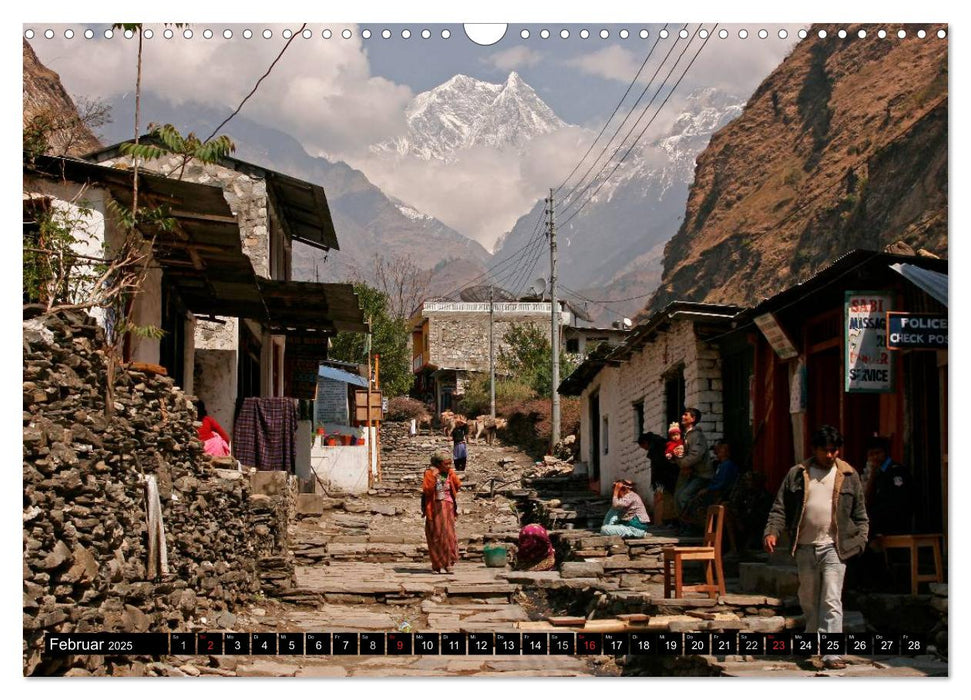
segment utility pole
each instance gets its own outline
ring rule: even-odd
[[[559,382],[559,350],[560,316],[557,298],[557,256],[554,211],[554,201],[553,190],[551,187],[548,202],[548,227],[550,243],[551,269],[550,277],[551,281],[551,343],[552,365],[551,449],[560,441],[560,404],[559,395],[557,390]]]
[[[490,372],[490,416],[494,421],[496,417],[495,378],[494,328],[494,286],[490,284],[489,328],[489,350]]]

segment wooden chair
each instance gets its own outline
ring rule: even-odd
[[[713,505],[707,509],[704,543],[702,546],[689,547],[679,546],[668,547],[662,550],[664,569],[664,598],[671,598],[672,588],[674,593],[674,598],[682,598],[685,592],[705,592],[712,598],[726,594],[722,562],[722,537],[726,508],[722,505]],[[705,584],[683,585],[683,565],[685,561],[704,561],[706,580]]]
[[[943,570],[941,544],[942,534],[907,534],[903,535],[883,535],[876,539],[883,548],[885,561],[889,569],[889,562],[887,553],[889,549],[900,548],[909,550],[910,554],[911,588],[911,594],[917,596],[919,582],[943,582]],[[934,565],[934,573],[920,574],[918,568],[918,558],[919,550],[922,546],[932,550]]]

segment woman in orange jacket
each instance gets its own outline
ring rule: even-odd
[[[436,453],[431,456],[431,466],[424,473],[422,488],[422,513],[425,520],[425,533],[433,570],[436,574],[441,570],[447,573],[452,573],[452,567],[458,559],[458,546],[455,525],[457,514],[457,493],[461,487],[461,482],[451,466],[452,460],[446,454]]]

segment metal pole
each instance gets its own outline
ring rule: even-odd
[[[494,421],[496,417],[495,378],[494,332],[494,287],[490,285],[489,329],[489,350],[490,372],[490,416]]]
[[[372,337],[369,331],[366,340],[367,370],[368,375],[367,379],[366,414],[366,419],[365,423],[367,438],[367,466],[368,488],[373,488],[374,482],[374,475],[372,471],[372,452],[373,448],[370,428],[371,420],[371,400],[372,378],[371,343]],[[370,331],[372,319],[370,317],[368,325]]]
[[[374,430],[374,461],[376,462],[377,478],[379,482],[383,480],[380,447],[380,427],[381,421],[377,421]],[[380,355],[375,354],[374,379],[375,391],[380,391]],[[371,437],[369,434],[369,442]]]
[[[551,266],[551,318],[552,322],[551,337],[552,370],[551,449],[560,441],[560,403],[558,391],[559,379],[559,351],[560,315],[557,298],[557,263],[553,189],[551,187],[549,201],[549,227]]]

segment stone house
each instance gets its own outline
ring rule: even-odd
[[[463,394],[472,375],[478,373],[488,373],[490,369],[490,302],[440,301],[424,301],[408,321],[412,331],[412,365],[418,393],[426,403],[433,404],[437,412],[451,409],[454,405],[453,397]],[[548,340],[551,332],[551,306],[549,302],[535,301],[492,302],[492,327],[493,351],[497,360],[501,351],[510,349],[504,342],[504,337],[514,326],[531,325],[537,327]],[[565,334],[584,322],[582,315],[565,302],[561,302],[561,330]]]
[[[741,310],[733,306],[687,302],[674,302],[634,328],[624,342],[616,348],[604,348],[590,355],[559,387],[559,394],[581,397],[580,459],[587,465],[592,489],[608,495],[613,481],[622,478],[633,479],[641,494],[649,494],[651,477],[649,459],[636,442],[642,431],[665,435],[670,422],[679,420],[684,406],[697,407],[703,415],[700,425],[710,440],[724,435],[721,353],[718,344],[711,341],[731,329],[732,318]]]
[[[227,202],[226,187],[190,182],[141,171],[139,177],[140,204],[146,206],[165,205],[175,230],[155,236],[147,278],[134,301],[134,323],[162,329],[161,339],[129,335],[123,349],[124,360],[161,365],[181,388],[206,400],[208,410],[228,430],[232,429],[236,403],[248,396],[285,396],[312,399],[318,360],[326,358],[327,338],[339,330],[366,332],[363,314],[351,285],[289,282],[291,240],[299,240],[288,231],[309,235],[316,230],[321,245],[329,241],[322,223],[330,214],[312,213],[312,208],[327,205],[321,194],[284,176],[266,176],[278,184],[253,186],[252,192],[264,191],[266,227],[260,227],[244,216],[248,229],[243,229]],[[76,159],[42,157],[24,168],[25,238],[30,220],[28,206],[55,206],[67,212],[84,212],[70,216],[80,253],[102,258],[123,235],[110,212],[110,201],[132,208],[132,172],[126,168],[110,167]],[[310,365],[309,395],[301,395],[295,389],[301,363]],[[242,176],[230,190],[246,194]],[[264,272],[283,277],[279,280],[257,275],[256,264]],[[260,207],[245,207],[236,199],[238,207],[259,213]],[[288,338],[293,351],[286,352]]]
[[[583,359],[602,343],[614,347],[620,345],[625,339],[631,330],[621,322],[609,327],[581,326],[568,326],[563,328],[563,351],[568,354]]]
[[[208,410],[227,430],[231,430],[237,408],[244,398],[254,396],[294,396],[289,378],[293,373],[293,359],[286,354],[287,336],[302,349],[311,349],[318,354],[307,361],[326,358],[326,337],[338,330],[367,330],[350,285],[329,285],[292,282],[291,258],[294,241],[323,250],[338,249],[338,242],[323,187],[230,156],[212,164],[190,161],[184,168],[181,156],[168,156],[140,164],[147,170],[221,188],[230,210],[228,219],[236,223],[243,254],[248,258],[256,277],[252,288],[249,280],[226,280],[220,285],[227,291],[236,286],[222,310],[196,319],[193,329],[195,353],[193,377],[184,379],[206,403]],[[114,167],[128,167],[131,159],[121,153],[121,143],[88,155],[87,159]],[[185,308],[171,308],[172,315],[185,315]],[[265,316],[276,313],[279,321],[269,324]]]
[[[193,241],[205,239],[210,246],[198,254],[197,266],[201,278],[218,269],[245,270],[249,263],[239,247],[239,230],[219,188],[174,180],[146,173],[139,176],[141,203],[147,207],[163,202],[172,208],[177,230],[172,235],[159,234],[140,293],[135,297],[132,318],[135,325],[159,327],[165,332],[162,340],[131,334],[123,349],[125,360],[163,366],[188,392],[192,392],[195,316],[191,313],[176,323],[165,313],[173,304],[186,305],[179,293],[179,285],[166,277],[166,271],[192,264],[186,251]],[[76,252],[94,261],[107,257],[119,247],[126,234],[110,211],[112,201],[131,209],[132,203],[132,177],[130,172],[106,167],[71,158],[42,157],[24,166],[24,238],[30,240],[32,227],[37,226],[39,208],[54,211],[60,225],[68,227],[75,241],[72,245]],[[193,300],[189,309],[196,314],[206,314],[218,300],[215,296],[207,300]],[[94,308],[90,311],[104,326],[106,322],[102,309]],[[78,298],[83,297],[86,290],[78,290]]]

